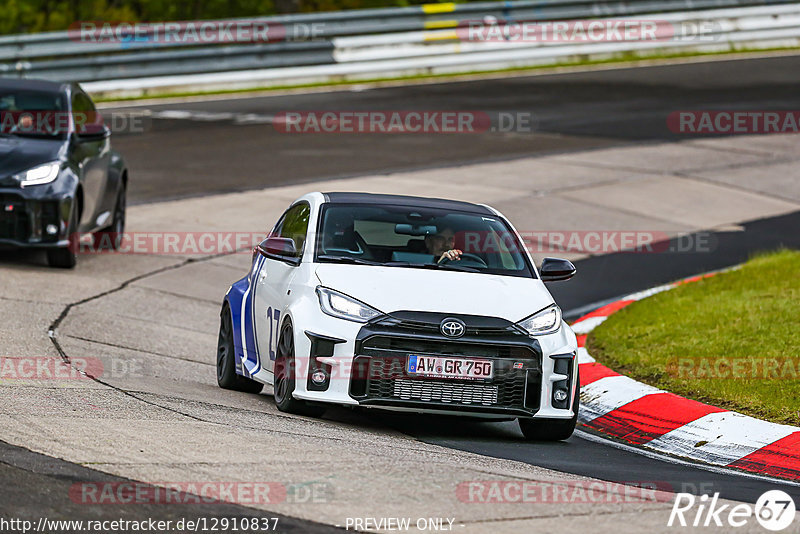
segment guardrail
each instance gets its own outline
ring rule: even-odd
[[[188,25],[246,26],[264,28],[260,39],[219,43],[198,38],[181,41],[164,38],[164,26],[144,26],[110,37],[101,33],[81,32],[80,24],[72,31],[0,37],[0,75],[85,82],[88,90],[140,94],[150,91],[250,87],[272,82],[299,83],[345,78],[373,77],[394,73],[398,75],[493,69],[534,65],[574,58],[594,59],[623,54],[643,55],[690,50],[719,50],[742,47],[800,46],[800,5],[787,0],[627,0],[611,2],[596,0],[524,0],[459,4],[431,4],[417,7],[361,10],[174,24],[171,30],[183,33]],[[677,29],[669,38],[612,42],[563,42],[503,40],[475,41],[465,37],[463,29],[472,23],[494,24],[578,20],[653,20],[674,24]],[[702,37],[685,35],[689,22],[708,26]]]

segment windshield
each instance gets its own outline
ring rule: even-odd
[[[0,133],[24,137],[55,138],[62,138],[66,136],[69,130],[69,118],[64,97],[59,93],[53,93],[25,90],[14,90],[0,89]]]
[[[517,236],[500,217],[439,209],[380,205],[331,204],[323,206],[320,216],[316,261],[414,268],[452,270],[526,277],[534,277],[533,272]]]

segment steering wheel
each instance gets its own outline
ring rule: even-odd
[[[484,260],[476,254],[468,253],[462,253],[459,260],[451,260],[448,258],[441,259],[439,263],[444,264],[450,263],[456,261],[459,265],[462,261],[466,260],[475,264],[480,267],[487,268],[488,266]]]

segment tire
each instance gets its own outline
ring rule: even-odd
[[[126,199],[126,190],[124,185],[118,194],[113,217],[111,225],[101,230],[93,235],[94,250],[109,250],[116,251],[120,249],[124,235],[125,227]]]
[[[238,375],[235,368],[235,350],[233,340],[233,331],[231,314],[229,308],[226,303],[223,307],[220,320],[220,327],[218,339],[217,360],[217,379],[219,387],[227,389],[249,393],[259,393],[263,388],[263,384],[254,380]]]
[[[519,418],[518,421],[519,426],[526,440],[533,441],[559,441],[568,439],[573,433],[577,423],[577,417],[580,404],[580,389],[579,385],[576,389],[573,401],[575,415],[569,419],[549,419]]]
[[[282,412],[313,417],[320,417],[325,411],[325,407],[308,403],[304,401],[293,398],[292,394],[295,389],[295,358],[293,329],[291,324],[288,320],[282,328],[278,343],[274,373],[274,398],[277,408]]]
[[[67,234],[69,242],[69,245],[65,247],[51,248],[47,250],[47,260],[50,267],[66,269],[71,269],[75,267],[77,263],[77,258],[78,242],[79,236],[77,235],[78,227],[78,220],[77,205],[73,204],[70,216],[70,222],[68,226]]]

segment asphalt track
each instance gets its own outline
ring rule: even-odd
[[[87,506],[69,497],[80,484],[123,484],[132,481],[37,453],[0,441],[0,482],[3,488],[3,510],[15,510],[10,516],[36,522],[41,516],[52,520],[65,519],[142,521],[145,517],[161,521],[194,520],[198,518],[221,517],[240,520],[247,518],[264,518],[264,512],[229,503],[197,503],[190,494],[178,494],[175,499],[183,499],[182,504],[169,506],[161,503],[129,505]],[[278,532],[294,534],[317,534],[341,532],[339,528],[276,514],[269,514],[270,519],[277,518]],[[65,529],[52,532],[72,532]]]
[[[117,133],[113,143],[128,159],[132,177],[129,201],[137,203],[362,175],[587,149],[642,142],[686,139],[689,135],[672,133],[665,122],[670,113],[680,110],[800,110],[800,55],[731,61],[718,61],[470,81],[316,93],[228,98],[223,100],[135,106],[118,110],[182,111],[197,114],[191,119],[154,119],[141,122],[146,132]],[[443,110],[474,111],[488,114],[498,129],[500,112],[531,114],[534,127],[511,132],[492,131],[464,134],[281,134],[268,119],[286,111],[332,111]]]
[[[555,470],[614,482],[657,485],[661,489],[698,494],[720,493],[723,499],[753,502],[765,491],[779,487],[800,501],[800,488],[741,476],[735,473],[727,474],[650,458],[577,433],[566,442],[531,444],[520,439],[516,422],[495,423],[430,416],[403,416],[384,413],[363,412],[356,414],[344,409],[332,408],[326,418],[374,427],[390,427],[428,443],[495,457],[524,462]],[[693,274],[738,264],[754,252],[782,247],[800,248],[800,211],[792,214],[744,224],[742,231],[709,233],[710,241],[715,248],[714,253],[613,254],[577,261],[578,275],[568,283],[550,283],[550,290],[567,311]],[[15,510],[15,516],[36,519],[41,516],[92,519],[123,519],[140,520],[145,517],[169,520],[198,517],[262,517],[264,512],[232,504],[163,506],[159,505],[89,507],[71,501],[68,496],[72,484],[90,482],[125,482],[121,478],[0,442],[0,485],[5,488],[3,494],[4,506]],[[335,527],[272,514],[280,517],[279,531],[316,533],[341,531]]]
[[[714,109],[756,110],[797,109],[800,104],[800,55],[733,61],[720,61],[423,85],[235,99],[140,106],[151,111],[180,110],[195,114],[184,119],[152,119],[145,135],[119,135],[114,143],[128,157],[133,176],[131,195],[134,202],[150,202],[164,199],[374,173],[432,167],[643,142],[685,139],[667,128],[666,117],[675,110]],[[613,481],[656,482],[680,491],[699,494],[719,491],[723,498],[753,502],[765,491],[777,487],[772,483],[655,460],[605,444],[575,436],[566,443],[544,443],[532,448],[519,440],[516,423],[487,423],[435,418],[381,417],[382,421],[423,441],[487,455],[521,461],[561,471]],[[609,299],[686,276],[734,265],[746,260],[752,253],[786,246],[800,249],[800,212],[786,216],[744,224],[741,230],[707,233],[713,252],[681,253],[678,241],[670,244],[675,253],[645,254],[620,253],[594,257],[578,262],[579,274],[568,283],[551,284],[551,291],[564,310],[580,310]],[[533,132],[491,132],[461,135],[421,134],[285,134],[275,129],[267,118],[285,111],[326,111],[409,110],[480,110],[495,118],[499,112],[531,112],[537,121]],[[240,124],[236,118],[248,116],[266,118],[261,124]],[[787,491],[800,498],[800,489],[786,486]],[[163,168],[174,169],[165,183]]]
[[[291,135],[278,133],[268,122],[246,125],[229,118],[152,120],[144,134],[117,134],[114,144],[128,158],[132,174],[130,199],[137,203],[396,170],[438,166],[677,138],[666,127],[666,115],[679,109],[799,109],[800,57],[778,57],[766,59],[716,62],[379,89],[221,100],[212,102],[148,105],[147,109],[191,110],[213,113],[272,115],[289,110],[365,110],[432,109],[532,112],[539,119],[534,133],[493,133],[462,135]],[[531,445],[520,439],[515,423],[488,423],[427,417],[380,416],[380,421],[423,441],[492,456],[517,460],[561,471],[615,481],[655,482],[669,485],[674,490],[695,493],[721,492],[723,498],[753,502],[760,494],[778,484],[656,460],[576,435],[565,443]],[[742,231],[714,232],[714,254],[615,254],[578,261],[579,276],[566,284],[552,285],[553,294],[565,310],[572,310],[681,277],[739,263],[753,252],[783,246],[800,247],[800,213],[745,224]],[[108,480],[109,475],[4,445],[0,463],[0,481],[6,489],[4,498],[21,505],[29,494],[60,495],[60,499],[37,498],[29,513],[40,515],[52,510],[69,516],[64,489],[73,480]],[[251,515],[247,508],[231,506],[218,513],[240,516]],[[297,521],[304,531],[326,531],[332,527]],[[798,487],[780,486],[798,499]],[[162,508],[153,512],[165,517],[174,512]],[[291,531],[296,525],[287,519],[284,531]],[[191,515],[192,508],[181,508],[181,515]],[[218,512],[205,509],[196,515]],[[118,510],[101,512],[117,516]],[[366,420],[379,416],[364,414]]]

